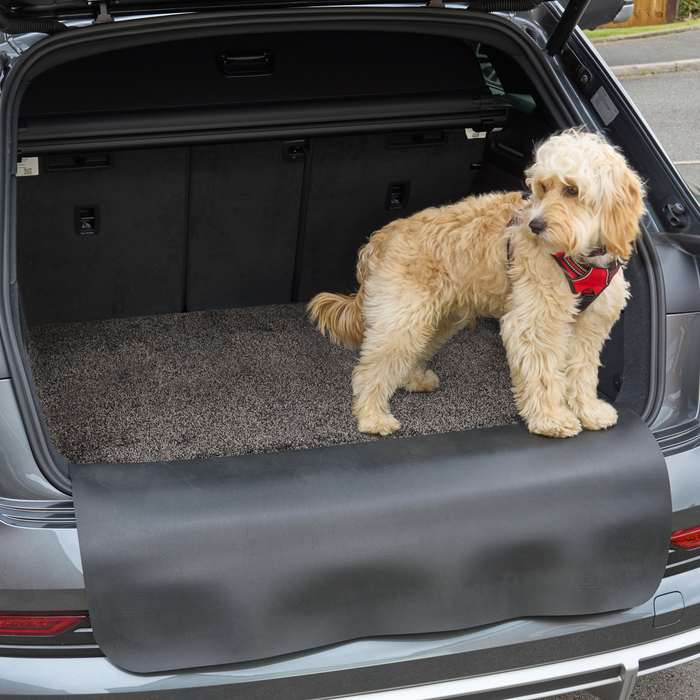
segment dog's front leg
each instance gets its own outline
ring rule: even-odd
[[[617,421],[617,413],[612,406],[597,397],[599,358],[603,345],[626,303],[628,295],[628,284],[620,272],[607,289],[586,309],[578,315],[572,329],[572,335],[566,371],[568,389],[566,399],[568,405],[587,430],[598,430],[614,426]]]
[[[572,437],[581,431],[581,423],[565,402],[566,388],[566,361],[573,317],[570,309],[566,305],[542,298],[538,304],[517,304],[501,318],[501,333],[509,362],[514,399],[519,412],[531,432],[553,437]]]

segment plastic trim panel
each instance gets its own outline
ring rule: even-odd
[[[0,498],[0,522],[15,527],[31,528],[72,529],[76,528],[75,511],[72,501],[28,501]]]
[[[387,690],[341,695],[347,700],[444,700],[457,697],[478,700],[506,700],[542,698],[582,690],[593,691],[608,700],[629,700],[637,677],[700,658],[700,628],[677,635],[623,649],[567,661],[484,675],[425,684],[397,687]],[[0,692],[15,692],[20,683],[25,693],[37,697],[44,695],[90,693],[128,694],[129,700],[155,700],[172,696],[177,690],[196,689],[197,696],[203,700],[221,700],[241,691],[249,684],[236,683],[224,670],[205,669],[185,676],[177,674],[138,676],[126,672],[113,665],[105,658],[37,658],[0,658]],[[303,697],[309,700],[322,697],[328,700],[342,696],[323,692],[323,684],[310,683]],[[267,697],[266,683],[262,683],[260,694],[243,692],[240,696],[262,698]]]
[[[360,695],[345,696],[354,700],[439,700],[458,697],[468,697],[477,700],[504,700],[519,698],[542,698],[556,694],[605,688],[605,700],[629,700],[636,681],[636,677],[695,659],[700,657],[700,630],[693,630],[677,636],[626,649],[576,660],[479,677]]]

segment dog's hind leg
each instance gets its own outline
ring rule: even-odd
[[[428,328],[414,324],[399,328],[395,322],[377,327],[373,325],[366,328],[359,361],[353,373],[352,380],[354,398],[353,409],[359,431],[370,434],[390,435],[402,426],[390,412],[389,402],[396,390],[413,381],[422,381],[429,385],[431,374],[437,386],[437,377],[432,373],[425,372],[426,352],[432,336]],[[421,378],[416,376],[417,367],[423,366]],[[424,388],[415,390],[427,391],[432,389]]]
[[[599,358],[603,345],[626,303],[628,285],[619,274],[601,296],[576,318],[573,328],[566,371],[567,385],[566,403],[587,430],[598,430],[614,426],[617,421],[617,413],[611,405],[597,397]]]
[[[401,388],[408,392],[418,393],[425,392],[430,392],[437,388],[439,384],[439,378],[432,370],[424,369],[428,360],[424,360],[417,363],[411,372],[409,377],[405,382]]]
[[[450,314],[439,321],[436,331],[423,354],[418,360],[402,388],[409,392],[431,392],[438,386],[439,380],[436,374],[431,370],[426,370],[426,365],[442,345],[446,342],[458,331],[468,324],[474,325],[474,320],[470,314]]]

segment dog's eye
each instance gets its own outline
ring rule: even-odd
[[[543,195],[544,194],[547,192],[547,189],[545,185],[544,184],[540,184],[540,188]]]
[[[569,196],[574,196],[578,195],[578,191],[575,187],[571,186],[567,186],[565,190],[565,194]]]

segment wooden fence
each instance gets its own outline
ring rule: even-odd
[[[678,0],[634,0],[634,11],[633,15],[627,22],[616,24],[609,24],[604,26],[611,27],[627,27],[659,25],[676,21],[676,16]]]

